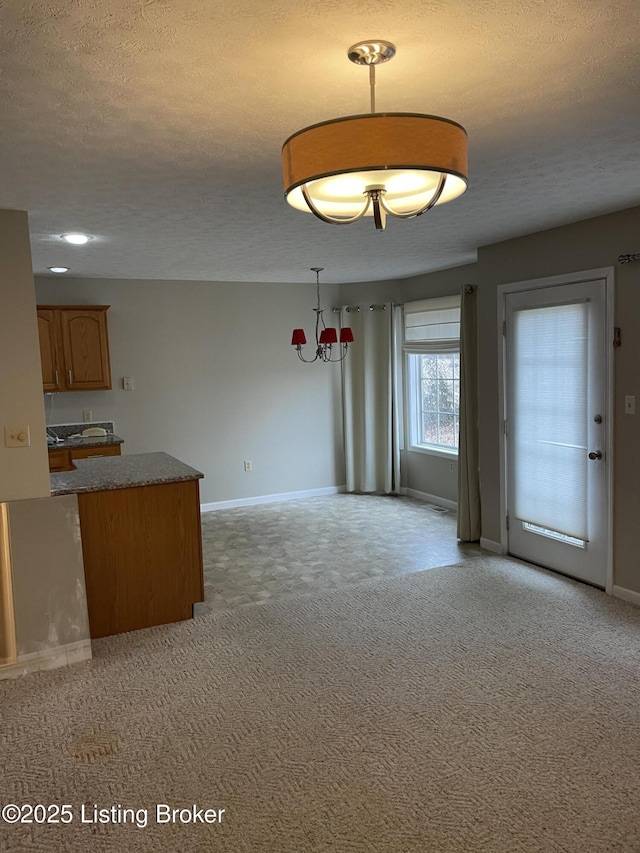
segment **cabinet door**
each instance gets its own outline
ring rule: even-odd
[[[67,471],[73,470],[74,467],[70,460],[69,451],[64,449],[48,450],[49,465],[49,469],[51,473]]]
[[[52,310],[38,310],[37,314],[39,339],[44,392],[53,392],[61,390],[60,376],[60,366],[58,361],[56,312]]]
[[[65,382],[67,390],[111,390],[111,383],[106,316],[105,310],[81,309],[71,308],[60,311],[65,370]]]

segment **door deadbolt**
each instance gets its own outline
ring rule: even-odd
[[[589,452],[588,457],[591,460],[598,460],[602,459],[602,452],[598,450],[599,451],[595,451]]]

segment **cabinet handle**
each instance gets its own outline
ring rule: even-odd
[[[72,377],[72,373],[71,369],[68,369],[67,374],[68,372],[68,383],[70,387],[73,383]]]
[[[59,387],[59,373],[57,369],[55,371],[55,386],[58,387]]]

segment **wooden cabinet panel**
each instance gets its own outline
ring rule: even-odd
[[[98,390],[111,388],[111,383],[106,318],[106,314],[103,310],[73,309],[60,311],[65,371],[65,378],[68,390]]]
[[[38,306],[38,323],[44,392],[95,390],[111,390],[111,379],[106,312],[109,306],[48,306]]]
[[[89,447],[82,447],[70,449],[66,448],[51,448],[48,450],[49,462],[49,469],[51,473],[74,470],[73,460],[109,456],[121,456],[121,445],[117,445],[93,445]]]
[[[57,351],[57,336],[56,322],[57,316],[53,310],[38,310],[37,314],[38,322],[38,328],[44,392],[53,392],[61,390],[59,382],[59,369]]]
[[[95,638],[191,618],[194,603],[204,599],[203,572],[198,480],[77,494],[78,498],[91,637]]]
[[[49,469],[51,473],[73,470],[70,459],[69,451],[65,449],[48,450],[49,465]]]
[[[117,456],[121,455],[121,450],[120,445],[97,446],[93,446],[74,449],[70,450],[70,454],[71,460],[102,457],[109,456]]]

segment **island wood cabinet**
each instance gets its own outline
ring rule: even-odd
[[[121,445],[93,445],[89,447],[83,447],[67,449],[68,448],[52,448],[48,450],[49,464],[49,469],[51,473],[61,472],[74,470],[73,460],[109,456],[121,456]]]
[[[38,328],[44,393],[112,389],[106,312],[110,306],[84,305],[53,306],[40,304],[37,308]]]
[[[194,603],[204,601],[204,588],[198,480],[78,493],[78,503],[83,549],[87,599],[91,637],[96,638],[192,618]]]

